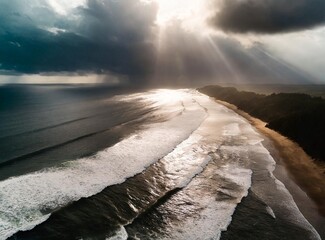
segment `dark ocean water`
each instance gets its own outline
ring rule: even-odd
[[[275,162],[262,144],[263,139],[247,122],[235,113],[193,90],[153,90],[139,92],[101,86],[31,86],[7,85],[0,88],[0,239],[79,239],[251,239],[321,239],[317,233],[300,212],[291,196],[282,183],[273,176]]]
[[[1,103],[0,108],[1,119],[0,132],[0,143],[1,147],[0,156],[0,162],[1,166],[16,164],[21,160],[28,161],[39,161],[34,167],[41,169],[43,166],[37,167],[42,163],[42,159],[49,158],[53,158],[53,165],[68,159],[74,159],[86,155],[92,154],[116,142],[125,134],[129,131],[126,128],[117,130],[116,128],[127,124],[131,127],[137,124],[131,122],[153,111],[150,107],[146,108],[143,104],[118,102],[110,100],[110,96],[117,93],[115,89],[108,89],[104,92],[102,88],[90,88],[88,93],[88,89],[62,86],[8,86],[0,88],[0,99]],[[44,166],[48,166],[51,162],[46,159]],[[46,158],[41,156],[46,154]],[[0,178],[4,178],[3,173]]]

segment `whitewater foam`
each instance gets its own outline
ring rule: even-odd
[[[108,238],[105,240],[126,240],[128,239],[128,235],[126,229],[124,227],[120,227],[120,229],[116,232],[114,236]]]
[[[250,132],[254,132],[257,137],[254,141],[249,141],[249,145],[245,148],[251,152],[251,167],[256,169],[254,173],[259,180],[252,184],[251,190],[256,195],[258,199],[262,201],[267,205],[266,210],[268,214],[274,218],[278,215],[290,222],[294,225],[306,230],[309,234],[310,239],[321,239],[318,233],[302,214],[298,208],[292,196],[284,184],[275,177],[273,173],[277,164],[269,151],[262,145],[263,137],[253,129],[252,125],[247,125],[246,130]],[[264,187],[267,186],[267,189]]]
[[[271,207],[267,206],[266,209],[267,213],[275,219],[276,217],[274,213],[274,212]]]
[[[207,98],[202,96],[194,98],[203,108],[207,109],[209,116],[191,136],[190,138],[177,147],[171,155],[171,160],[174,164],[167,165],[167,172],[175,173],[178,177],[182,168],[181,164],[191,162],[196,163],[201,162],[202,166],[201,173],[197,168],[198,176],[185,183],[185,188],[175,195],[162,206],[163,212],[167,212],[172,215],[168,221],[168,227],[164,229],[165,235],[156,237],[159,239],[219,239],[222,231],[226,230],[231,221],[234,212],[238,203],[246,196],[251,185],[251,177],[252,171],[247,167],[249,159],[246,157],[246,145],[251,140],[257,140],[256,133],[253,137],[248,134],[246,140],[240,146],[232,146],[234,139],[241,138],[243,134],[246,138],[246,132],[243,132],[242,124],[247,124],[237,115]],[[191,160],[195,157],[196,161]],[[190,166],[185,169],[191,169]],[[169,219],[169,215],[165,218]],[[175,218],[179,220],[175,222]]]
[[[184,140],[199,126],[206,116],[206,112],[197,104],[192,101],[192,94],[181,91],[182,97],[182,104],[174,105],[172,110],[182,109],[186,109],[183,114],[177,116],[165,122],[147,125],[145,129],[121,141],[115,145],[90,157],[68,162],[64,164],[60,167],[48,169],[30,174],[12,178],[0,182],[0,239],[6,239],[18,231],[25,231],[46,220],[51,212],[83,197],[88,197],[100,192],[106,187],[115,184],[123,183],[125,179],[143,171],[148,166],[163,157]],[[143,101],[152,102],[150,98],[146,99],[146,94],[142,95]],[[147,96],[153,96],[156,92],[149,92]],[[158,110],[156,114],[162,114]]]
[[[262,138],[251,126],[247,121],[225,107],[217,104],[208,98],[193,91],[181,90],[173,91],[172,98],[166,100],[167,92],[162,93],[158,90],[142,94],[138,94],[116,97],[122,101],[142,101],[147,104],[153,103],[158,109],[155,114],[160,115],[171,114],[172,118],[164,122],[149,124],[142,130],[111,147],[90,157],[68,162],[59,167],[45,170],[22,176],[11,178],[0,182],[0,240],[5,239],[18,231],[28,230],[46,220],[50,217],[51,212],[83,197],[88,197],[100,192],[107,186],[122,183],[125,179],[143,171],[146,167],[162,158],[168,177],[174,181],[176,187],[184,189],[171,198],[171,212],[181,213],[182,207],[197,208],[192,214],[191,218],[182,218],[181,224],[169,226],[168,239],[219,239],[222,231],[225,231],[232,220],[232,216],[238,204],[248,193],[252,179],[251,162],[256,162],[264,158],[268,175],[276,184],[277,190],[281,192],[285,201],[279,203],[265,193],[265,185],[253,188],[254,193],[270,207],[265,210],[273,217],[278,213],[279,205],[288,211],[288,215],[292,222],[307,229],[314,234],[312,239],[320,239],[315,231],[298,210],[291,196],[282,183],[277,180],[273,175],[275,163],[272,157],[262,144]],[[127,232],[122,226],[115,236],[107,239],[127,239]],[[217,191],[212,194],[203,194],[205,191]],[[183,217],[192,212],[188,211]],[[193,179],[196,174],[200,175]]]
[[[251,179],[253,172],[258,175],[266,173],[264,180],[260,180],[262,188],[261,192],[257,192],[255,186],[253,190],[263,202],[269,205],[266,210],[271,217],[275,218],[276,214],[284,214],[277,212],[276,202],[283,200],[283,202],[277,204],[283,205],[285,210],[291,212],[288,216],[289,220],[296,225],[304,228],[310,233],[311,239],[320,239],[318,234],[298,210],[291,196],[282,183],[277,180],[273,175],[275,163],[269,152],[262,144],[263,138],[252,127],[248,122],[232,112],[210,102],[197,100],[202,106],[208,110],[209,116],[192,136],[197,133],[201,134],[202,138],[197,140],[200,146],[194,146],[193,149],[205,148],[197,151],[207,154],[214,158],[208,164],[204,171],[196,177],[181,191],[175,195],[161,207],[162,213],[167,212],[173,216],[162,216],[169,219],[163,236],[158,235],[158,239],[220,239],[222,231],[226,231],[232,220],[232,216],[238,204],[248,194],[248,190],[251,186]],[[270,184],[265,182],[268,178],[272,179],[277,185],[277,189],[268,191],[269,190],[264,188]],[[179,158],[188,156],[188,152],[180,152]],[[262,164],[258,168],[254,167],[254,163]],[[279,190],[281,199],[276,198]],[[216,143],[213,147],[211,142]],[[213,129],[213,133],[209,132]],[[175,168],[177,171],[177,164]]]
[[[180,222],[168,225],[167,234],[159,239],[177,239],[181,240],[198,239],[219,239],[222,231],[225,231],[231,222],[233,214],[237,205],[243,197],[247,196],[249,188],[251,184],[251,170],[243,168],[235,163],[228,163],[221,167],[217,165],[211,167],[212,164],[207,166],[209,173],[203,172],[203,175],[193,179],[185,189],[171,199],[170,203],[167,203],[167,212],[174,212],[181,217]],[[233,188],[227,188],[228,184],[237,186]]]

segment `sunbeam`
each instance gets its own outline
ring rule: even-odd
[[[211,35],[207,35],[207,38],[208,42],[214,51],[223,63],[225,67],[226,67],[229,72],[233,77],[236,83],[241,83],[243,82],[241,78],[238,75],[238,74],[234,68],[223,53],[222,52],[217,44],[213,39]]]
[[[280,59],[266,51],[260,47],[258,46],[256,46],[256,49],[264,54],[268,57],[276,62],[281,65],[285,66],[285,67],[298,75],[304,75],[308,80],[310,83],[314,83],[310,77],[309,77],[307,73],[306,73],[302,70],[298,70],[297,68],[290,64]]]
[[[178,240],[211,239],[271,239],[320,240],[325,238],[325,177],[324,173],[325,151],[325,0],[117,0],[0,0],[0,240],[117,239],[174,239]]]

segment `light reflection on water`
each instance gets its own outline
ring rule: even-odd
[[[82,237],[89,239],[104,239],[113,235],[115,230],[125,226],[129,236],[141,236],[141,239],[219,239],[222,230],[226,229],[232,218],[233,213],[237,205],[248,192],[251,182],[252,160],[257,161],[262,158],[267,163],[269,154],[260,143],[262,139],[246,121],[224,107],[216,104],[207,97],[199,94],[192,90],[156,90],[145,93],[129,95],[123,99],[130,101],[142,101],[148,105],[153,104],[158,106],[154,114],[173,115],[172,112],[188,113],[196,109],[193,115],[178,117],[170,126],[173,130],[169,130],[169,135],[176,136],[189,125],[191,121],[196,121],[194,132],[188,132],[184,141],[168,154],[147,168],[141,173],[128,179],[122,183],[107,187],[101,192],[91,197],[80,200],[54,213],[48,221],[40,225],[30,232],[18,234],[16,239],[41,239],[44,234],[50,239],[74,239]],[[147,142],[143,148],[134,147],[127,156],[116,163],[122,168],[129,165],[133,154],[144,154],[136,161],[140,164],[148,153],[148,146],[155,144],[157,148],[152,151],[159,150],[167,141],[165,136],[152,142]],[[134,139],[137,143],[144,140],[139,132]],[[263,164],[262,171],[266,173],[269,179],[274,180]],[[165,127],[162,121],[156,130],[161,130]],[[103,179],[111,177],[108,169]],[[149,137],[154,134],[155,128],[148,132]],[[122,228],[124,237],[126,232]],[[198,116],[202,117],[198,122]],[[125,150],[131,145],[127,145]]]

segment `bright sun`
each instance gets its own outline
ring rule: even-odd
[[[177,20],[181,22],[185,27],[189,28],[193,28],[202,27],[205,22],[207,15],[208,11],[207,0],[152,0],[157,2],[159,6],[158,14],[157,19],[157,24],[160,26],[164,26],[172,21]]]

